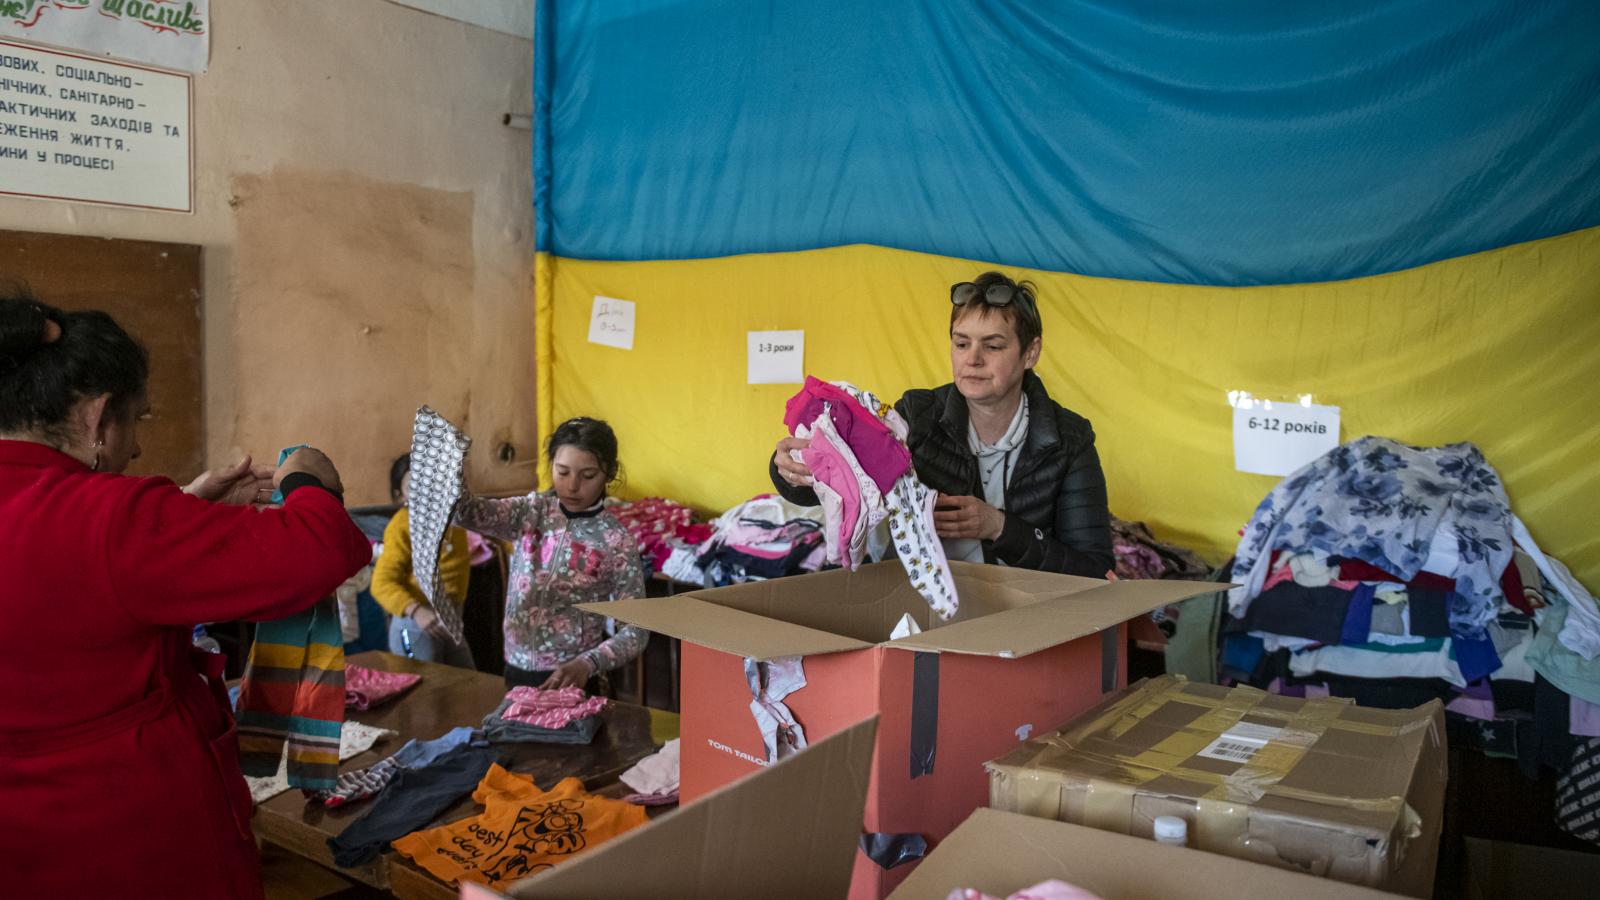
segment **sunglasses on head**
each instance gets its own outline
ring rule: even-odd
[[[963,306],[970,302],[981,301],[992,307],[1002,307],[1010,305],[1020,296],[1030,302],[1034,300],[1032,293],[1026,287],[998,282],[982,289],[974,282],[962,282],[953,285],[951,289],[951,303],[956,306]]]

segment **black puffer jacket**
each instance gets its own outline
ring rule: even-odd
[[[985,558],[1018,567],[1100,578],[1114,566],[1106,488],[1089,421],[1055,403],[1033,371],[1028,371],[1023,386],[1030,408],[1028,436],[1006,489],[1005,526],[999,539],[984,543]],[[935,389],[908,391],[894,406],[910,427],[908,443],[919,479],[944,495],[983,497],[977,459],[967,446],[968,416],[966,401],[951,383]],[[769,466],[774,487],[789,501],[803,505],[817,505],[815,490],[791,486],[780,477],[774,462]]]

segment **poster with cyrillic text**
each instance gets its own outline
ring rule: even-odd
[[[1246,399],[1233,407],[1235,470],[1249,473],[1281,476],[1289,474],[1338,446],[1340,426],[1340,407]]]
[[[191,76],[8,42],[0,41],[0,194],[34,198],[192,213]]]
[[[210,29],[209,0],[0,0],[0,39],[9,38],[37,42],[96,56],[109,56],[192,73],[204,72],[208,66]]]
[[[588,338],[589,342],[625,350],[633,350],[635,323],[635,304],[630,301],[596,295],[593,302]]]

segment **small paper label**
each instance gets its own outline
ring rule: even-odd
[[[748,332],[748,346],[747,383],[752,384],[799,384],[804,382],[804,330],[791,330],[787,331],[772,331]]]
[[[1281,734],[1282,728],[1240,722],[1201,750],[1197,756],[1229,762],[1246,763],[1269,742]]]
[[[1249,473],[1283,476],[1289,474],[1338,446],[1340,427],[1340,407],[1291,403],[1269,403],[1259,400],[1246,400],[1233,408],[1235,462],[1236,470]]]
[[[596,295],[594,299],[588,338],[588,342],[628,350],[633,349],[635,326],[635,304],[630,301]]]

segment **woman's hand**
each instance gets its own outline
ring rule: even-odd
[[[540,687],[546,690],[553,690],[569,687],[585,688],[590,678],[596,674],[596,670],[586,657],[579,656],[558,667]]]
[[[263,506],[269,503],[273,490],[273,468],[253,466],[251,457],[247,455],[235,465],[205,472],[183,489],[187,493],[209,501],[233,505],[248,505]]]
[[[455,640],[441,622],[437,614],[430,606],[418,604],[412,612],[411,617],[418,627],[436,641],[451,645],[456,644]],[[450,602],[447,597],[444,602]]]
[[[774,459],[779,475],[789,484],[796,487],[809,487],[815,483],[811,470],[804,464],[791,457],[791,451],[806,449],[809,445],[811,440],[793,437],[787,437],[777,442]]]
[[[966,538],[992,541],[998,539],[1004,527],[1004,512],[975,497],[940,494],[935,501],[934,517],[937,534],[942,538],[955,539]]]

